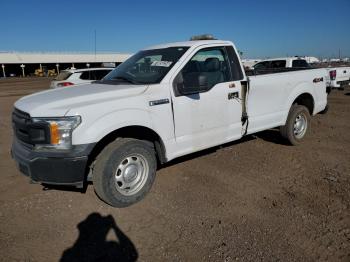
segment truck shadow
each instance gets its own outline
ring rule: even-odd
[[[43,188],[41,189],[44,191],[54,190],[63,191],[77,192],[85,194],[87,190],[88,186],[88,182],[84,182],[84,184],[82,188],[78,188],[73,186],[63,185],[56,185],[42,184]]]
[[[177,158],[169,162],[162,165],[159,165],[158,169],[160,169],[168,167],[197,158],[211,154],[221,149],[233,146],[239,144],[248,142],[253,140],[260,139],[264,140],[264,141],[286,146],[290,146],[281,136],[278,129],[272,129],[268,130],[257,133],[250,135],[245,136],[239,140],[238,140],[231,142],[218,146],[207,149],[187,155]]]
[[[177,158],[166,163],[162,165],[158,165],[158,169],[160,169],[175,165],[184,162],[200,157],[208,155],[213,153],[217,151],[218,150],[232,146],[238,144],[250,141],[256,139],[253,136],[249,135],[238,140],[224,144],[210,148],[206,149],[193,153],[183,156]]]
[[[350,92],[346,93],[343,95],[347,96],[350,96]]]
[[[270,142],[281,145],[290,146],[285,139],[281,136],[278,128],[276,129],[271,129],[259,132],[253,135],[267,142]]]
[[[103,216],[98,213],[91,213],[88,217],[77,225],[79,231],[79,235],[74,245],[63,252],[60,262],[83,261],[102,261],[106,262],[111,261],[121,261],[129,262],[136,261],[138,257],[138,253],[134,245],[131,241],[117,226],[114,219],[111,215]],[[107,240],[107,236],[111,230],[118,241]]]

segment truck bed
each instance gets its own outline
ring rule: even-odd
[[[310,114],[315,114],[323,110],[327,104],[326,81],[327,71],[324,69],[311,69],[313,68],[305,70],[295,70],[270,74],[257,75],[249,77],[249,93],[247,102],[249,119],[250,121],[248,129],[248,133],[251,133],[266,129],[284,125],[290,108],[297,95],[304,93],[312,95],[317,101],[314,105],[314,109]]]

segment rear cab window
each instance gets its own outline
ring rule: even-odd
[[[311,66],[305,61],[307,60],[299,59],[297,60],[293,60],[292,65],[293,68],[307,68]]]
[[[286,60],[273,60],[275,61],[271,61],[270,66],[270,68],[285,68],[286,66]]]

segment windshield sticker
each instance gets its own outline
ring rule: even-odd
[[[151,65],[152,66],[165,67],[169,67],[172,63],[171,61],[153,61]]]

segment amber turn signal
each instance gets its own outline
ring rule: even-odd
[[[53,144],[54,145],[59,143],[59,135],[58,124],[55,122],[51,122],[50,125],[50,130],[51,140],[51,144]]]

